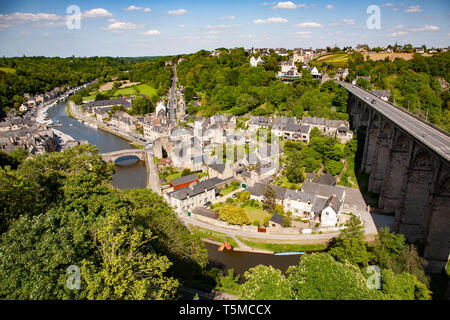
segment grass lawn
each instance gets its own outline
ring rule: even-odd
[[[244,207],[248,215],[251,222],[252,223],[256,221],[259,221],[260,225],[263,225],[265,219],[266,213],[263,209],[248,206],[246,207]]]
[[[146,95],[150,97],[158,95],[157,94],[157,90],[153,87],[147,84],[141,84],[139,85],[133,86],[125,88],[117,89],[114,93],[114,95],[110,98],[115,98],[125,96],[135,96],[141,94],[142,94]],[[97,95],[98,91],[92,91],[89,96],[83,97],[83,100],[95,100],[95,96]],[[137,91],[134,89],[136,89],[140,92],[135,92]]]
[[[322,244],[277,244],[258,242],[250,241],[240,237],[237,238],[242,241],[242,242],[251,247],[263,250],[277,252],[294,252],[317,251],[324,251],[326,248],[326,246]]]

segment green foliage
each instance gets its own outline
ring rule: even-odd
[[[133,214],[125,210],[116,212],[103,219],[101,227],[94,231],[93,237],[99,254],[100,262],[97,256],[82,260],[81,275],[86,283],[87,298],[91,300],[115,300],[119,299],[134,300],[157,300],[173,298],[179,281],[164,275],[171,264],[166,256],[159,257],[145,249],[153,239],[151,230],[139,231],[133,223]]]
[[[329,254],[323,253],[317,253],[315,254],[303,255],[299,265],[290,267],[288,271],[289,276],[288,280],[293,292],[293,299],[298,300],[376,300],[383,299],[383,295],[376,290],[368,288],[366,280],[359,269],[352,265],[346,265],[335,260]]]
[[[135,115],[140,115],[142,116],[151,113],[155,111],[155,103],[151,98],[139,96],[134,99],[132,103],[132,107],[130,111],[130,114]]]
[[[172,298],[182,274],[193,274],[207,263],[207,253],[200,238],[191,234],[178,220],[176,215],[163,199],[149,190],[130,190],[126,192],[114,189],[109,183],[113,167],[103,162],[96,147],[83,145],[58,153],[50,153],[23,161],[16,170],[0,169],[0,199],[1,221],[0,254],[0,299],[159,299]],[[65,284],[69,276],[65,270],[71,265],[82,266],[81,290],[69,290]]]
[[[250,224],[250,220],[247,213],[244,208],[234,206],[233,204],[228,204],[228,201],[227,204],[219,208],[219,218],[224,221],[225,221],[230,224],[239,225],[246,225]],[[233,199],[229,199],[234,202]]]
[[[415,276],[409,273],[394,274],[394,272],[388,269],[383,269],[381,272],[381,291],[387,295],[389,299],[396,300],[431,300],[431,293],[424,284],[417,280]]]
[[[368,253],[364,238],[364,229],[358,217],[352,216],[346,224],[346,228],[341,231],[339,235],[330,246],[330,254],[337,260],[344,263],[350,263],[354,265],[360,265],[367,266],[369,261],[369,253]]]
[[[239,298],[242,300],[287,300],[291,299],[292,295],[288,280],[284,277],[281,271],[270,266],[260,265],[250,269],[244,273],[244,277],[247,281],[240,287],[239,294]]]
[[[266,212],[271,213],[275,210],[276,202],[276,192],[274,188],[270,185],[267,185],[265,186],[263,203],[263,208]]]

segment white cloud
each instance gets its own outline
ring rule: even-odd
[[[278,23],[287,23],[288,21],[287,19],[279,17],[272,17],[274,18],[262,19],[258,19],[253,21],[254,24],[261,24]]]
[[[210,34],[218,34],[221,32],[217,30],[211,30],[207,33]]]
[[[329,10],[335,9],[334,8],[334,6],[329,4],[325,7]]]
[[[127,11],[139,11],[143,9],[143,8],[139,6],[132,5],[127,8],[123,10]]]
[[[298,31],[300,32],[296,32],[296,34],[301,35],[308,35],[313,33],[310,31]]]
[[[187,13],[188,12],[184,9],[180,9],[176,10],[169,10],[167,13],[170,15],[182,15]]]
[[[122,33],[123,31],[130,30],[134,30],[139,29],[143,27],[142,25],[137,25],[133,23],[129,22],[125,22],[117,21],[109,25],[105,28],[102,29],[110,31],[117,33]]]
[[[355,24],[355,20],[351,19],[342,19],[342,23],[343,21],[344,23],[352,25]]]
[[[290,1],[285,1],[287,2],[278,2],[274,7],[273,5],[272,9],[295,9],[300,6],[298,5],[297,5]]]
[[[415,32],[430,31],[439,31],[439,27],[430,25],[426,25],[422,27],[419,27],[411,28],[411,31]]]
[[[160,31],[155,29],[156,30],[150,30],[140,33],[143,35],[148,35],[152,36],[157,35],[161,35],[161,32]]]
[[[398,25],[396,25],[391,28],[393,29],[402,29],[406,28],[404,25],[400,24]]]
[[[105,9],[101,8],[91,9],[93,10],[84,11],[82,14],[82,18],[96,18],[111,17],[113,16],[110,12]]]
[[[315,22],[302,22],[304,23],[296,24],[295,23],[295,27],[302,27],[315,28],[319,28],[324,27],[320,24]]]
[[[335,23],[329,23],[328,26],[338,26],[342,24],[338,22],[333,22]]]
[[[185,27],[184,24],[180,24],[179,26],[180,28],[184,28]]]
[[[240,25],[229,25],[222,24],[218,25],[213,25],[215,26],[209,25],[205,27],[208,29],[222,29],[235,28],[239,28],[242,26]]]
[[[412,6],[408,7],[409,8],[404,11],[410,13],[415,13],[422,12],[421,7],[420,9],[420,5],[416,5]]]
[[[124,9],[126,11],[138,11],[151,12],[151,9],[149,8],[144,8],[140,6],[130,5],[129,7]]]
[[[227,16],[219,18],[219,20],[235,20],[235,16]]]
[[[386,3],[381,6],[383,7],[394,7],[394,4],[392,3]]]
[[[404,31],[398,31],[400,32],[395,32],[391,34],[391,36],[396,37],[407,35],[408,33]]]
[[[27,13],[15,12],[17,13],[3,15],[5,14],[0,14],[0,21],[32,21],[34,22],[44,20],[48,20],[55,21],[60,20],[63,18],[60,16],[55,14],[41,13],[33,14],[35,13]]]

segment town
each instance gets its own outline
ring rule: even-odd
[[[447,6],[442,3],[353,3],[346,1],[314,4],[291,1],[263,2],[164,2],[124,4],[81,0],[71,5],[16,1],[0,8],[1,55],[0,60],[0,300],[173,300],[175,308],[163,306],[166,317],[185,315],[208,316],[253,314],[263,309],[278,319],[282,310],[295,314],[318,310],[298,303],[313,300],[441,300],[450,298],[450,219],[450,61]],[[222,300],[211,311],[196,300]],[[281,306],[274,300],[290,300]],[[236,307],[228,300],[241,300]],[[335,317],[336,308],[328,308]]]

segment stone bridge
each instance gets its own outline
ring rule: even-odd
[[[444,268],[449,258],[450,246],[450,137],[448,133],[412,115],[390,103],[382,100],[362,89],[347,83],[338,82],[349,91],[348,108],[353,129],[365,129],[365,141],[361,169],[369,175],[368,191],[379,195],[378,209],[386,213],[395,213],[393,231],[403,234],[409,242],[417,242],[424,247],[423,255],[428,261],[428,271],[439,272]]]
[[[109,163],[113,163],[118,159],[122,157],[129,156],[134,156],[138,157],[141,161],[145,161],[145,154],[146,154],[144,149],[131,149],[127,150],[121,150],[108,153],[102,153],[102,157],[105,162]]]

